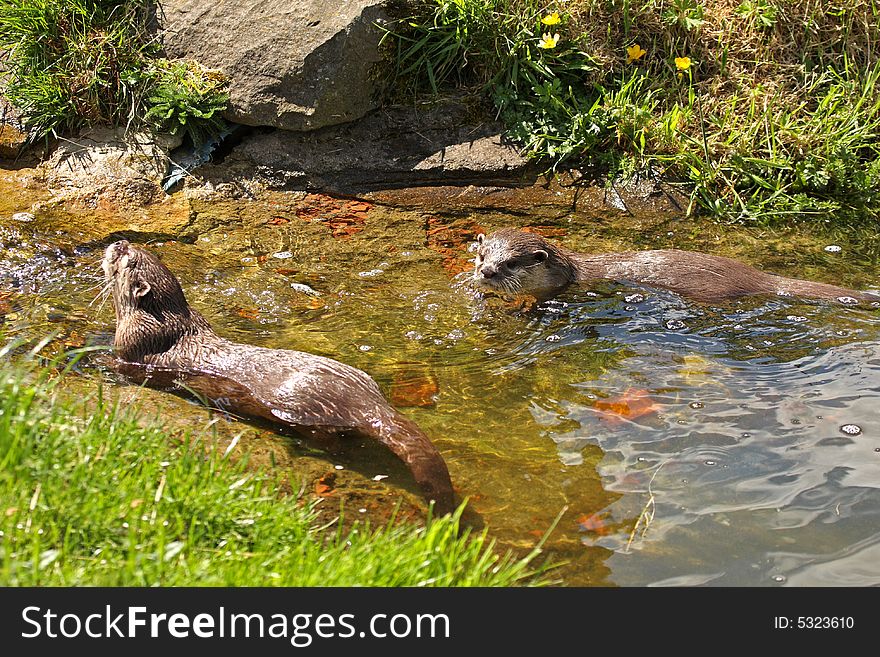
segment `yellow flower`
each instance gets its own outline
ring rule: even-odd
[[[646,54],[646,51],[642,49],[639,44],[635,44],[627,48],[627,64],[638,60]]]
[[[682,71],[686,71],[690,68],[692,63],[689,57],[675,57],[675,64],[678,70]]]
[[[538,44],[538,48],[548,49],[555,48],[560,38],[559,32],[551,36],[550,33],[544,33],[542,39]]]
[[[549,26],[555,25],[559,23],[561,19],[560,18],[559,13],[555,11],[551,14],[544,16],[541,20],[542,23]]]

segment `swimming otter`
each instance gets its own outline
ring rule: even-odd
[[[856,291],[832,285],[772,275],[732,259],[695,252],[672,249],[618,252],[592,255],[579,253],[551,243],[539,235],[506,227],[487,236],[479,235],[473,278],[477,287],[506,293],[531,295],[541,300],[548,299],[573,283],[603,279],[634,282],[667,289],[701,302],[716,302],[748,295],[770,294],[832,300],[847,305],[880,301],[880,295]]]
[[[284,425],[307,437],[350,434],[372,438],[388,448],[407,465],[428,500],[434,500],[437,513],[453,511],[454,495],[446,463],[431,442],[416,424],[393,409],[384,398],[376,382],[364,372],[334,360],[302,352],[264,348],[231,342],[217,335],[202,315],[189,307],[178,280],[157,257],[122,240],[107,246],[102,265],[114,302],[116,321],[114,347],[122,372],[154,387],[191,390],[219,407],[239,415]]]

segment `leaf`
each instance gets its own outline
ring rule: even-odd
[[[592,407],[599,413],[600,418],[611,423],[617,423],[623,420],[632,420],[655,412],[660,409],[653,401],[646,390],[642,389],[629,388],[621,396],[596,401]]]
[[[315,482],[315,494],[320,497],[327,497],[333,494],[335,490],[336,473],[332,471],[325,474]]]
[[[60,549],[49,549],[40,553],[40,560],[38,566],[38,570],[43,570],[57,560],[61,553]]]
[[[592,532],[601,535],[608,535],[612,530],[607,521],[607,516],[594,513],[589,515],[585,514],[581,515],[577,520],[579,528],[583,531]]]
[[[236,310],[236,314],[241,317],[246,319],[253,320],[257,320],[259,313],[258,309],[250,308],[240,308]]]
[[[173,541],[165,546],[165,551],[163,557],[163,561],[168,561],[172,559],[180,553],[184,548],[186,544],[182,541]]]
[[[405,371],[395,373],[394,379],[391,385],[390,396],[393,405],[401,407],[429,407],[436,405],[436,397],[439,393],[439,385],[435,376],[431,372]]]

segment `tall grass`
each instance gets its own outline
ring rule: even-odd
[[[456,83],[476,87],[493,100],[510,133],[530,156],[546,163],[548,168],[585,167],[610,179],[640,173],[678,183],[691,197],[690,211],[708,212],[724,219],[766,223],[794,218],[875,223],[878,218],[877,197],[880,187],[877,131],[880,103],[877,81],[880,58],[880,4],[867,0],[844,0],[831,4],[807,0],[571,0],[567,2],[537,2],[533,0],[411,0],[391,37],[397,45],[397,70],[405,82],[395,86],[412,94]],[[550,48],[545,36],[557,36]]]
[[[0,367],[0,585],[233,585],[502,586],[537,582],[536,552],[521,560],[499,554],[485,533],[462,532],[458,517],[430,520],[423,526],[395,523],[376,528],[360,523],[349,531],[319,525],[313,507],[304,500],[279,493],[279,473],[248,468],[245,462],[231,462],[210,447],[210,435],[172,440],[155,424],[105,398],[100,389],[86,402],[69,399],[43,369],[7,364]]]
[[[203,138],[203,132],[216,132],[219,115],[228,100],[225,79],[219,81],[216,74],[195,65],[172,64],[158,58],[159,46],[148,27],[155,0],[0,0],[0,51],[6,52],[5,95],[20,110],[29,133],[36,139],[97,125],[152,127],[156,129],[169,129],[168,117],[173,114],[171,126],[188,134],[196,140]]]

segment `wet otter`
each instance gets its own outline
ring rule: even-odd
[[[349,434],[372,438],[388,448],[407,465],[428,500],[433,500],[439,514],[453,510],[454,496],[447,466],[435,447],[416,424],[389,406],[375,381],[365,373],[338,361],[298,351],[270,349],[231,342],[217,335],[203,316],[189,307],[180,285],[168,268],[155,256],[122,240],[107,247],[102,265],[113,296],[116,318],[114,348],[123,373],[154,387],[190,390],[215,405],[239,415],[283,425],[309,438]]]
[[[717,302],[742,296],[769,294],[831,300],[847,305],[880,301],[880,295],[856,291],[832,285],[773,275],[732,259],[695,252],[672,249],[591,254],[579,253],[551,243],[539,235],[506,227],[486,236],[479,234],[473,279],[477,287],[503,293],[531,295],[541,300],[552,297],[572,283],[603,279],[634,282],[670,290],[700,302]]]

